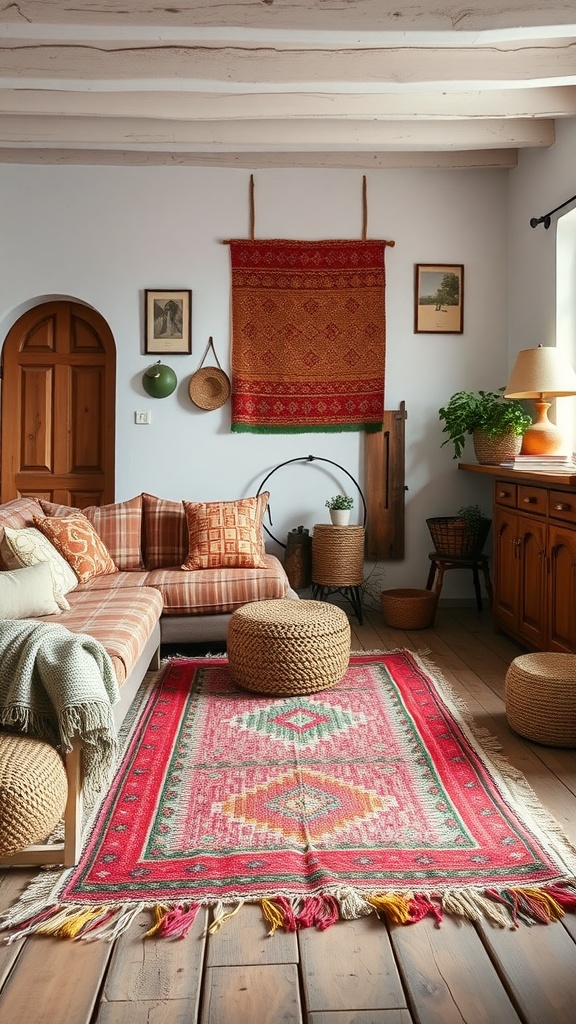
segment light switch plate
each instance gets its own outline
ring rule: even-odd
[[[151,415],[150,411],[135,411],[135,423],[139,425],[150,425],[151,421]]]

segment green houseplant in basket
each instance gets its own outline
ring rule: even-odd
[[[433,543],[436,552],[446,557],[467,558],[472,558],[481,554],[491,526],[491,519],[483,513],[478,505],[468,505],[460,508],[455,516],[435,517],[426,520]]]
[[[466,435],[472,435],[476,457],[480,464],[497,464],[520,453],[522,438],[532,421],[519,400],[503,398],[504,387],[495,392],[477,391],[461,391],[453,394],[446,406],[439,408],[439,419],[444,422],[443,432],[448,435],[441,446],[451,443],[454,449],[454,458],[460,458],[465,445]]]

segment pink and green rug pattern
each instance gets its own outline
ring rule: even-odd
[[[37,932],[88,937],[118,935],[143,908],[155,910],[154,934],[184,935],[201,906],[211,906],[215,927],[244,901],[260,903],[268,928],[326,927],[339,919],[374,913],[396,923],[412,923],[431,913],[439,923],[444,913],[487,918],[497,926],[556,919],[576,903],[576,851],[537,800],[522,776],[497,754],[494,741],[474,730],[465,708],[431,666],[407,650],[354,656],[340,685],[314,695],[275,698],[241,692],[231,683],[226,659],[171,661],[148,699],[110,791],[100,809],[78,866],[65,873],[56,886],[42,878],[3,924],[17,936]]]

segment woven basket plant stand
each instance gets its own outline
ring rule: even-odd
[[[0,859],[8,861],[18,853],[34,844],[39,844],[51,833],[64,814],[68,796],[68,780],[62,759],[54,747],[38,739],[8,732],[0,732]]]
[[[505,704],[508,721],[512,729],[525,738],[545,745],[561,747],[576,747],[576,655],[559,653],[541,652],[519,656],[514,659],[507,672],[505,680]]]
[[[345,674],[349,663],[351,636],[349,621],[343,610],[327,603],[310,600],[277,599],[250,603],[239,608],[232,614],[228,629],[227,652],[230,674],[233,681],[242,688],[267,694],[288,695],[307,694],[335,686]]]
[[[361,586],[364,581],[364,565],[365,531],[363,526],[336,526],[324,524],[315,524],[312,541],[312,592],[313,598],[323,601],[332,594],[339,593],[349,601],[361,626],[363,622]]]

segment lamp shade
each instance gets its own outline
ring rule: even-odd
[[[510,398],[528,399],[551,398],[576,395],[576,372],[563,354],[553,347],[538,346],[537,348],[522,350],[518,353],[504,396]]]

